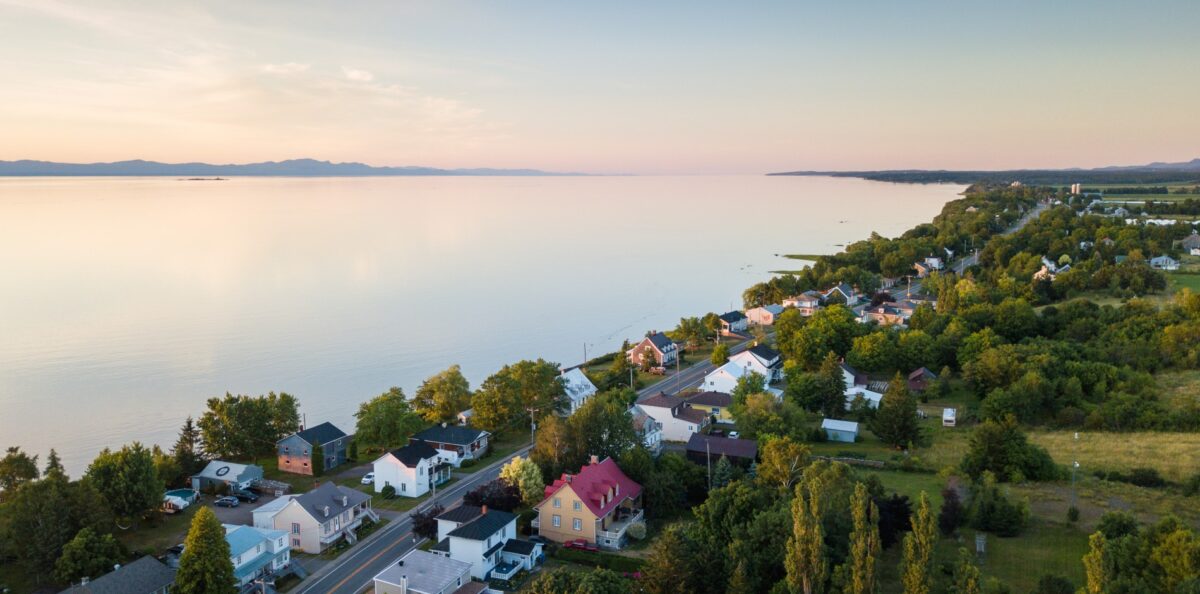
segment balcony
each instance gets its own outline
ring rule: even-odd
[[[634,513],[625,517],[618,521],[611,522],[609,526],[609,530],[597,530],[597,540],[599,545],[611,548],[621,548],[627,530],[630,525],[643,521],[644,511],[640,509]]]
[[[512,579],[515,575],[521,571],[522,567],[520,564],[508,561],[504,561],[496,565],[490,573],[490,579],[501,580],[507,581]]]

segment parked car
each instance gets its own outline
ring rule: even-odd
[[[238,507],[240,503],[237,497],[230,496],[221,497],[214,501],[214,506],[225,507]]]
[[[733,431],[729,432],[728,437],[732,439],[736,439],[740,437],[740,432],[736,431]]]
[[[236,490],[232,492],[233,496],[240,501],[252,503],[256,502],[260,498],[257,494],[244,490]]]
[[[563,544],[564,548],[576,549],[591,552],[598,552],[598,547],[593,543],[591,543],[583,539],[575,539],[577,540],[568,541]]]
[[[361,481],[362,484],[374,484],[375,472],[369,472],[365,475],[364,475]]]

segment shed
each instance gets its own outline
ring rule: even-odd
[[[851,443],[855,442],[859,431],[859,424],[855,422],[832,419],[827,418],[822,420],[821,428],[825,431],[826,436],[828,440]]]
[[[956,409],[952,408],[944,408],[942,416],[942,422],[944,427],[956,427]]]
[[[198,491],[207,491],[216,488],[234,488],[247,489],[255,481],[263,478],[263,468],[256,465],[246,465],[222,461],[212,461],[199,473],[192,476],[192,489]]]

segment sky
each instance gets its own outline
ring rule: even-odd
[[[0,158],[90,162],[141,158],[160,161],[252,162],[303,157],[374,164],[446,167],[520,167],[597,173],[698,174],[838,169],[1084,167],[1200,158],[1200,35],[1200,2],[1014,1],[878,2],[536,1],[234,1],[0,0]]]

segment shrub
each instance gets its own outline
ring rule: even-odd
[[[1196,474],[1186,481],[1184,485],[1184,494],[1188,496],[1192,496],[1200,494],[1200,474]]]
[[[1022,531],[1029,515],[1028,506],[1022,501],[1012,501],[998,486],[994,476],[989,472],[985,472],[981,481],[974,486],[971,507],[972,524],[975,528],[1005,537],[1017,536]]]
[[[964,516],[964,510],[956,488],[948,487],[942,491],[944,501],[938,516],[938,526],[943,535],[948,536],[953,535],[961,524]]]
[[[442,513],[445,509],[440,505],[435,505],[424,511],[412,514],[412,518],[413,532],[421,537],[429,539],[433,539],[437,536],[438,524],[436,517]]]
[[[559,548],[552,555],[557,559],[564,561],[621,572],[633,573],[641,571],[644,563],[641,559],[601,552],[590,552],[573,549]]]
[[[1068,522],[1073,523],[1077,522],[1080,516],[1080,512],[1078,508],[1072,505],[1068,510],[1067,515]]]
[[[467,469],[475,466],[479,462],[475,459],[467,459],[462,461],[459,468],[462,469]]]
[[[1074,594],[1075,590],[1074,586],[1070,580],[1064,577],[1050,574],[1045,574],[1038,582],[1037,588],[1033,594]]]
[[[1126,512],[1114,511],[1116,512],[1108,512],[1102,515],[1097,526],[1097,531],[1101,533],[1110,541],[1114,540],[1123,536],[1136,533],[1138,529],[1138,521],[1133,515]]]
[[[627,534],[632,538],[636,540],[642,540],[646,537],[647,531],[646,525],[642,522],[638,522],[630,525],[627,529]]]
[[[381,496],[385,499],[393,499],[396,495],[396,491],[393,485],[385,485],[381,491]]]

